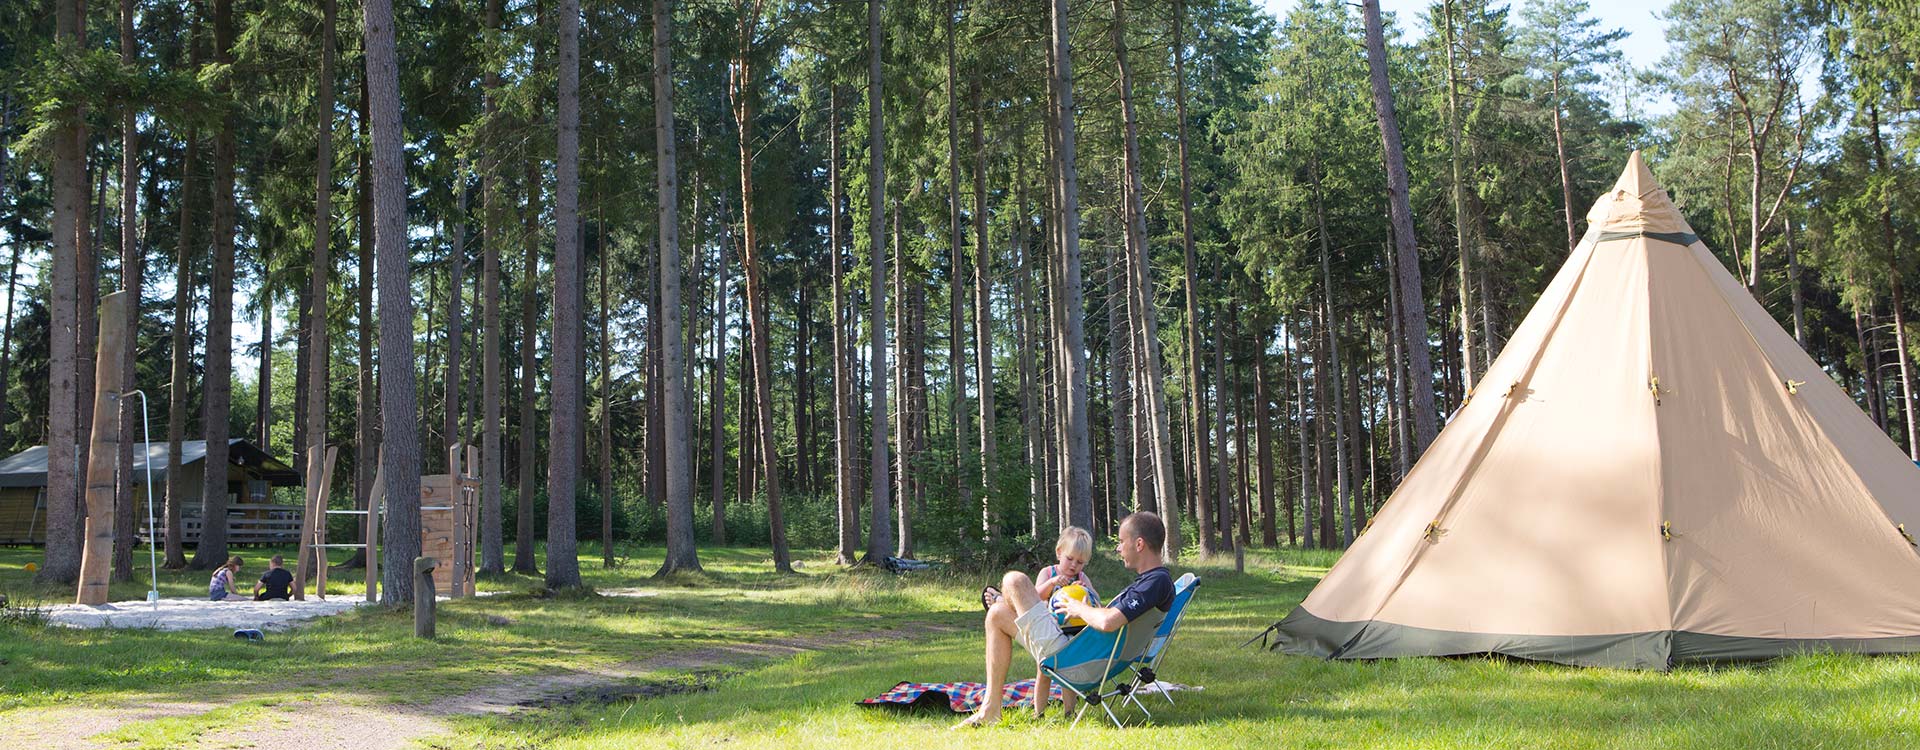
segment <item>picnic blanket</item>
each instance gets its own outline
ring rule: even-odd
[[[858,705],[904,708],[944,705],[955,713],[971,713],[983,704],[986,687],[983,683],[972,682],[925,683],[902,682],[878,696],[860,701]],[[1004,685],[1005,706],[1009,708],[1027,707],[1033,705],[1037,680],[1029,679]],[[1050,698],[1054,701],[1062,701],[1065,695],[1057,682],[1051,685]]]

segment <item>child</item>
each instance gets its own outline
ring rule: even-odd
[[[1045,567],[1032,578],[1043,603],[1062,588],[1072,584],[1078,584],[1086,589],[1089,601],[1097,603],[1101,600],[1085,570],[1093,552],[1093,538],[1087,530],[1069,526],[1062,531],[1056,543],[1056,564]],[[1045,671],[1041,670],[1037,675],[1034,696],[1034,712],[1036,718],[1043,717],[1050,700],[1051,682]],[[1069,714],[1075,709],[1076,697],[1068,692],[1062,706]],[[1067,635],[1073,635],[1082,630],[1084,626],[1062,628]]]
[[[1098,603],[1100,599],[1092,582],[1085,572],[1093,551],[1093,540],[1089,531],[1076,527],[1068,527],[1061,532],[1055,546],[1056,563],[1040,570],[1032,579],[1039,597],[1043,603],[1062,588],[1072,584],[1078,584],[1085,588],[1090,602]],[[1036,717],[1044,716],[1051,688],[1050,679],[1042,670],[1036,679],[1034,708]],[[990,608],[1000,595],[998,590],[990,586],[982,592],[982,605]],[[1075,705],[1075,696],[1068,694],[1064,703],[1066,710],[1072,711]],[[1063,634],[1074,635],[1085,626],[1062,627]]]
[[[209,583],[209,600],[214,601],[245,601],[246,597],[242,596],[235,592],[235,577],[242,566],[242,558],[235,556],[214,571]]]

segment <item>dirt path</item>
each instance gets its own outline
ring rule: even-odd
[[[635,680],[668,673],[729,671],[800,653],[880,641],[916,640],[961,631],[957,626],[918,624],[896,628],[766,640],[669,653],[591,669],[508,677],[460,695],[420,704],[296,701],[274,706],[262,720],[237,729],[206,732],[193,747],[212,749],[401,750],[420,740],[451,732],[449,717],[498,715],[570,703],[683,692],[686,685],[634,684]],[[0,724],[26,724],[7,731],[10,745],[53,750],[80,750],[117,747],[102,735],[149,720],[196,715],[222,706],[190,703],[154,703],[111,707],[58,708],[17,716],[0,715]]]

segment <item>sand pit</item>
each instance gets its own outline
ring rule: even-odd
[[[143,601],[127,601],[98,606],[71,604],[50,606],[45,609],[49,623],[77,628],[148,628],[164,630],[229,629],[250,628],[264,630],[281,631],[305,621],[346,612],[364,604],[360,597],[336,597],[324,600],[252,602],[215,602],[202,599],[166,598],[156,604]]]

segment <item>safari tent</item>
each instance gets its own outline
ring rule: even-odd
[[[1920,652],[1920,472],[1702,244],[1636,152],[1615,187],[1593,205],[1584,237],[1473,393],[1364,533],[1299,607],[1278,624],[1278,648],[1295,654],[1354,659],[1431,655],[1495,654],[1567,664],[1657,669],[1683,662],[1758,659],[1803,650],[1873,653]]]

